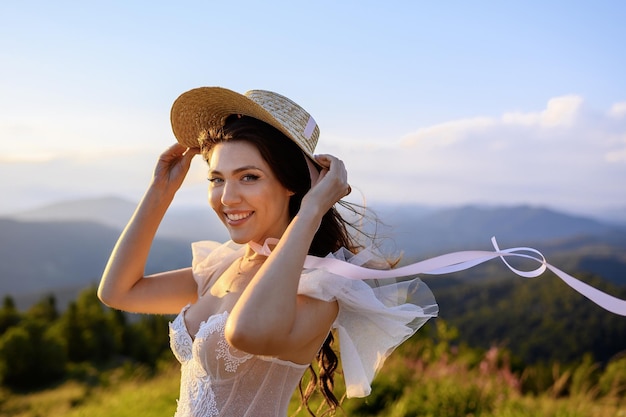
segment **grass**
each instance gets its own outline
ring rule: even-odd
[[[150,377],[140,370],[129,376],[123,375],[127,372],[122,370],[108,374],[106,383],[95,387],[90,384],[68,381],[56,387],[29,394],[12,394],[5,391],[0,395],[0,415],[8,417],[42,417],[47,416],[84,417],[137,417],[159,417],[172,416],[175,410],[179,387],[179,369],[174,366],[164,367],[155,377]]]
[[[626,417],[626,400],[620,393],[599,396],[597,386],[581,383],[583,387],[566,395],[555,391],[554,387],[537,395],[523,395],[521,388],[522,380],[511,372],[508,363],[501,358],[498,349],[491,349],[473,366],[467,359],[445,355],[434,361],[424,362],[418,357],[407,355],[392,356],[385,365],[385,372],[379,375],[374,382],[371,396],[364,399],[357,399],[344,404],[345,416],[408,417],[420,416],[431,417],[456,417],[460,416],[489,417]],[[585,381],[593,380],[589,376]]]
[[[174,414],[179,391],[180,370],[176,362],[164,366],[155,376],[149,376],[141,369],[130,371],[121,368],[100,376],[98,386],[83,382],[67,381],[57,386],[30,393],[13,393],[6,390],[0,391],[0,417],[46,417],[50,416],[81,417],[170,417]],[[298,408],[299,398],[296,393],[290,407],[290,414]],[[297,416],[307,416],[306,411],[300,411]],[[316,405],[320,401],[313,401]]]
[[[466,361],[447,358],[426,362],[392,354],[385,366],[385,371],[377,377],[373,386],[373,394],[364,399],[350,399],[343,402],[343,411],[336,416],[412,417],[416,416],[449,417],[467,416],[478,417],[626,417],[626,401],[621,395],[597,396],[593,387],[568,396],[557,394],[554,388],[537,395],[522,395],[518,380],[488,352],[478,366],[468,366]],[[179,387],[179,369],[176,363],[167,363],[154,376],[140,368],[120,368],[99,374],[97,380],[89,379],[85,382],[67,381],[55,387],[27,394],[0,391],[0,415],[8,417],[35,417],[52,416],[81,417],[168,417],[174,414]],[[290,409],[292,416],[300,400],[295,394]],[[307,411],[301,410],[296,417],[308,416]],[[343,391],[339,380],[337,392]],[[319,398],[312,402],[319,405]]]

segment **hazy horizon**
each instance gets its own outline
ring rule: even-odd
[[[348,200],[360,204],[365,203],[377,213],[384,213],[407,209],[415,209],[422,213],[428,213],[445,210],[452,210],[468,208],[475,208],[487,210],[496,209],[510,209],[524,207],[548,210],[570,216],[593,219],[620,225],[626,225],[626,208],[622,207],[612,208],[590,212],[571,210],[565,207],[559,207],[544,205],[519,203],[515,204],[496,204],[474,203],[444,204],[421,204],[416,202],[404,203],[392,203],[380,201],[365,201],[352,198]],[[110,194],[106,195],[53,200],[28,207],[7,211],[0,211],[0,218],[14,218],[28,221],[30,214],[36,214],[36,218],[42,220],[58,218],[62,213],[64,218],[68,217],[63,213],[56,211],[50,212],[50,216],[46,217],[46,210],[66,208],[73,205],[77,206],[86,204],[93,209],[93,203],[105,203],[109,205],[113,202],[125,203],[133,207],[139,202],[140,196],[136,199],[119,195]],[[176,212],[192,211],[196,212],[206,210],[209,216],[214,216],[208,202],[194,202],[188,203],[179,199],[172,203],[170,210]],[[85,217],[89,217],[88,212]]]

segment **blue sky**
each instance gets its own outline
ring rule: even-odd
[[[295,100],[311,112],[322,129],[318,153],[334,153],[346,162],[357,200],[362,192],[368,203],[475,204],[533,204],[584,213],[626,209],[626,24],[626,7],[622,1],[481,2],[357,1],[127,2],[25,1],[0,3],[0,194],[0,214],[61,200],[114,194],[138,201],[148,183],[157,156],[174,140],[169,123],[169,108],[178,94],[197,86],[218,85],[242,92],[256,88],[274,90]],[[204,204],[206,197],[205,166],[198,159],[174,204]]]

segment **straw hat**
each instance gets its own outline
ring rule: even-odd
[[[261,90],[252,90],[242,94],[220,87],[201,87],[183,93],[174,102],[171,111],[171,121],[173,132],[179,143],[191,148],[199,148],[201,134],[211,127],[219,127],[223,126],[227,117],[234,114],[246,115],[260,120],[278,129],[297,144],[310,159],[314,161],[313,155],[319,136],[319,128],[312,116],[297,104],[285,97],[273,92]]]

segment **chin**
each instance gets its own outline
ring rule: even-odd
[[[229,235],[231,240],[236,243],[239,244],[246,244],[251,241],[250,240],[249,236],[242,235],[241,233],[232,233],[232,231],[229,231]]]
[[[238,238],[231,236],[231,240],[235,243],[240,244],[247,244],[250,240],[248,239]]]

